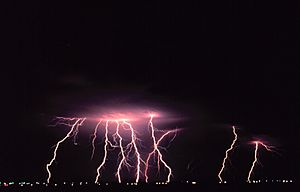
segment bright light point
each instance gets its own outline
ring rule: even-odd
[[[197,182],[193,181],[192,184],[195,185],[196,183]]]
[[[156,115],[153,114],[148,115],[152,118]]]
[[[151,118],[157,117],[161,116],[157,113],[151,113],[147,116]]]

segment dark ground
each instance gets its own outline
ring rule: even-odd
[[[89,192],[100,191],[110,191],[114,192],[119,191],[155,192],[188,192],[197,192],[195,191],[204,192],[217,191],[226,192],[265,192],[270,191],[274,192],[279,191],[297,191],[298,186],[291,184],[272,184],[274,185],[268,184],[253,184],[251,185],[247,184],[225,185],[217,185],[201,184],[195,185],[175,184],[171,184],[167,186],[144,185],[132,186],[124,186],[120,187],[119,185],[111,186],[93,186],[71,187],[13,187],[0,190],[6,192],[30,191],[57,192],[61,191],[65,192],[72,191],[85,191]]]

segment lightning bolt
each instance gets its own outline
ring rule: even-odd
[[[103,159],[101,163],[97,169],[97,175],[95,181],[95,183],[99,183],[98,182],[100,175],[100,170],[102,170],[102,168],[104,165],[107,158],[107,153],[109,141],[108,134],[108,128],[109,120],[107,120],[105,126],[105,140],[104,151],[104,155]]]
[[[100,125],[102,121],[101,119],[96,126],[94,130],[94,132],[92,138],[92,147],[91,160],[93,159],[95,148],[95,141],[97,137],[97,132]]]
[[[105,130],[105,139],[104,152],[104,156],[102,162],[97,169],[97,175],[94,183],[98,183],[100,177],[100,173],[105,164],[105,163],[107,159],[108,148],[110,147],[115,148],[120,148],[119,158],[120,157],[122,158],[121,159],[118,166],[116,174],[115,174],[118,179],[118,182],[121,183],[121,174],[120,174],[123,164],[127,167],[133,167],[128,163],[127,163],[126,159],[128,159],[130,154],[134,149],[134,153],[137,160],[136,167],[136,176],[135,180],[136,184],[139,181],[140,177],[141,162],[143,162],[137,146],[137,141],[138,139],[134,130],[134,129],[131,124],[125,120],[121,120],[123,121],[121,123],[125,130],[129,130],[131,133],[131,142],[125,146],[123,146],[123,139],[119,132],[120,130],[120,124],[118,120],[115,120],[116,124],[117,124],[116,131],[112,136],[113,136],[114,144],[113,144],[109,141],[108,134],[109,124],[109,120],[106,121]],[[125,127],[126,124],[128,128]]]
[[[153,150],[148,155],[146,163],[143,159],[140,152],[140,147],[143,143],[138,137],[137,133],[130,121],[127,119],[101,119],[96,125],[93,132],[91,144],[92,146],[91,155],[90,159],[93,160],[96,148],[95,144],[98,130],[104,125],[104,131],[105,129],[104,138],[103,156],[99,165],[96,170],[96,177],[94,181],[96,184],[101,180],[103,170],[108,159],[108,154],[111,149],[119,149],[118,159],[117,160],[118,164],[115,176],[118,182],[122,184],[122,177],[121,173],[124,168],[130,168],[134,170],[134,179],[135,183],[138,183],[143,175],[143,173],[148,183],[148,178],[149,162],[152,158],[157,159],[157,168],[159,173],[161,164],[168,170],[166,182],[169,182],[172,175],[172,169],[166,162],[163,157],[161,150],[166,150],[167,147],[160,146],[161,142],[167,136],[175,133],[170,142],[171,143],[176,136],[177,129],[168,131],[158,130],[153,126],[153,116],[151,116],[148,125],[149,131],[151,128],[151,136],[153,144]],[[51,173],[49,168],[51,167],[57,156],[57,152],[61,144],[67,139],[72,137],[75,145],[77,145],[77,141],[76,141],[79,130],[79,125],[80,127],[87,118],[74,118],[56,117],[51,126],[63,125],[71,127],[70,131],[68,132],[66,136],[56,143],[55,148],[53,153],[53,157],[46,167],[48,174],[47,182],[49,183],[51,178]],[[122,131],[129,133],[129,137],[123,137],[121,133],[123,133]],[[109,132],[112,128],[116,131],[112,134]],[[159,138],[155,133],[159,131]],[[115,123],[117,127],[111,127]],[[145,167],[145,170],[140,169]]]
[[[117,125],[117,127],[116,134],[119,139],[119,143],[120,151],[121,151],[119,156],[121,156],[121,159],[118,166],[117,170],[116,175],[118,179],[119,184],[120,183],[123,181],[121,181],[121,177],[120,173],[122,168],[123,163],[124,164],[128,167],[129,166],[131,166],[127,163],[125,154],[124,149],[122,143],[123,139],[120,134],[119,131],[119,129],[120,125],[118,121],[116,121]]]
[[[234,126],[232,126],[232,130],[234,137],[234,138],[230,146],[231,147],[227,149],[225,153],[225,156],[223,160],[221,169],[218,174],[219,182],[220,183],[224,182],[223,181],[222,177],[221,176],[222,173],[225,167],[226,160],[228,159],[228,155],[231,150],[233,150],[235,144],[237,140],[238,136],[236,133],[236,130]]]
[[[249,183],[251,183],[251,176],[253,173],[254,168],[258,160],[258,151],[259,145],[263,146],[267,151],[269,151],[273,152],[272,148],[271,150],[272,146],[269,146],[260,141],[255,141],[253,142],[255,145],[254,160],[252,163],[251,169],[250,170],[248,174],[247,181]]]
[[[138,140],[136,136],[136,134],[132,126],[129,122],[126,122],[126,120],[123,120],[123,123],[128,126],[131,132],[131,142],[127,145],[132,146],[133,146],[135,152],[134,153],[136,157],[137,161],[136,170],[136,177],[135,181],[137,184],[140,178],[140,168],[141,160],[141,156],[138,149],[136,142]]]
[[[70,124],[71,126],[71,128],[70,130],[64,138],[57,142],[57,143],[55,146],[54,152],[53,153],[53,157],[50,161],[46,166],[46,169],[48,173],[47,183],[49,183],[51,178],[51,174],[50,167],[53,163],[55,160],[57,156],[57,152],[61,143],[62,143],[67,139],[70,137],[71,137],[75,138],[77,135],[79,127],[80,126],[82,125],[86,118],[70,118],[57,117],[57,121],[54,126],[58,125],[59,124],[70,126]],[[76,120],[74,124],[71,125],[69,122],[75,120],[76,119]],[[74,144],[77,144],[76,141],[77,140],[74,140]],[[65,122],[67,121],[68,123]]]
[[[172,175],[172,170],[168,164],[163,160],[163,156],[160,150],[159,149],[159,145],[160,143],[163,139],[165,137],[171,133],[176,133],[176,130],[166,131],[168,132],[164,133],[156,142],[155,131],[155,129],[153,125],[153,115],[151,115],[150,118],[148,125],[149,125],[151,133],[151,135],[153,143],[153,150],[149,153],[145,163],[145,169],[144,174],[146,183],[148,183],[149,178],[148,174],[149,166],[149,162],[151,158],[151,157],[157,153],[158,155],[158,162],[157,160],[158,172],[160,169],[160,161],[168,170],[168,174],[166,182],[168,183],[170,182],[170,178]]]

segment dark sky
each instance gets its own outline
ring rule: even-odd
[[[55,115],[76,115],[83,108],[93,105],[101,105],[105,100],[131,103],[147,101],[147,104],[158,104],[185,117],[184,121],[177,124],[184,129],[175,140],[167,156],[175,171],[175,179],[195,178],[214,181],[226,148],[230,144],[231,138],[229,126],[237,125],[242,138],[232,158],[232,165],[226,174],[228,179],[238,180],[246,176],[254,148],[245,144],[256,136],[266,137],[277,146],[281,155],[261,153],[261,162],[264,166],[257,169],[257,178],[294,178],[299,176],[299,146],[298,142],[299,110],[297,67],[288,67],[296,61],[296,44],[293,5],[281,2],[252,1],[175,1],[146,1],[128,2],[102,1],[97,4],[77,1],[36,1],[16,3],[12,7],[14,12],[8,14],[7,21],[11,30],[9,34],[11,55],[3,76],[3,110],[6,114],[2,120],[0,168],[0,179],[23,180],[45,180],[47,175],[44,166],[51,157],[51,146],[66,133],[47,127],[48,121]],[[66,143],[66,151],[55,168],[59,179],[92,179],[95,163],[87,162],[89,151],[88,136],[82,135],[82,145],[78,148]],[[75,157],[79,160],[70,164],[65,163]],[[189,162],[192,170],[185,170]]]

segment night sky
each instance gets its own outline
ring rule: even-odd
[[[280,155],[261,151],[260,156],[262,165],[256,171],[255,178],[282,178],[295,179],[299,174],[299,124],[299,102],[298,67],[288,67],[295,62],[296,44],[293,5],[281,2],[241,1],[163,1],[144,1],[130,2],[100,1],[96,4],[74,1],[25,1],[11,5],[15,13],[9,13],[7,19],[11,31],[8,35],[11,40],[7,49],[12,51],[2,76],[2,111],[6,114],[2,116],[1,131],[0,180],[46,180],[47,176],[45,165],[50,159],[52,152],[51,147],[66,134],[67,128],[47,126],[54,116],[81,116],[92,107],[104,105],[145,105],[155,109],[163,109],[177,115],[181,119],[171,124],[174,128],[179,127],[183,129],[173,142],[166,155],[167,160],[174,170],[173,180],[179,181],[188,179],[214,181],[218,181],[217,175],[226,149],[230,144],[232,138],[230,126],[235,125],[239,128],[238,133],[241,137],[237,147],[231,157],[232,164],[224,174],[226,180],[239,181],[246,177],[252,159],[254,147],[246,143],[256,137],[264,138],[276,146]],[[56,181],[71,180],[94,180],[95,168],[100,161],[101,150],[98,155],[99,161],[90,162],[89,157],[90,149],[89,138],[94,124],[90,123],[91,130],[80,132],[79,139],[80,146],[75,146],[70,142],[66,142],[53,169]]]

